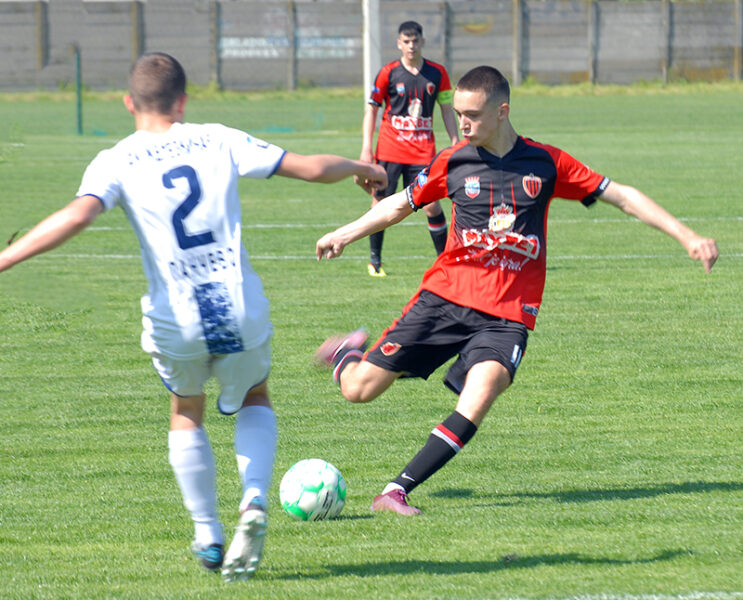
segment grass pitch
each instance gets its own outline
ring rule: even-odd
[[[456,398],[441,385],[442,371],[425,381],[402,380],[376,402],[357,407],[344,402],[327,372],[312,366],[313,349],[329,334],[364,325],[376,336],[398,315],[435,256],[422,215],[415,215],[385,234],[385,280],[366,276],[367,241],[357,242],[337,261],[316,263],[313,244],[324,232],[361,214],[369,200],[349,182],[325,186],[280,179],[242,182],[244,239],[271,301],[276,334],[270,388],[281,427],[266,553],[257,576],[245,584],[228,584],[200,570],[187,551],[192,529],[167,460],[168,397],[139,347],[139,297],[145,290],[136,241],[119,210],[102,216],[90,229],[63,247],[0,275],[0,598],[413,598],[743,599],[742,337],[743,231],[739,173],[743,172],[743,87],[730,85],[663,89],[515,91],[511,115],[519,133],[561,147],[615,180],[638,186],[702,234],[717,237],[722,255],[710,276],[673,241],[601,203],[588,211],[576,203],[554,200],[550,213],[547,287],[542,311],[515,384],[496,404],[475,438],[450,464],[414,492],[411,500],[425,511],[419,519],[369,512],[370,500],[417,451],[435,425],[451,412]],[[84,136],[75,136],[74,101],[63,98],[0,98],[0,238],[22,231],[73,197],[85,166],[96,153],[130,131],[132,123],[117,98],[86,97]],[[239,126],[293,151],[359,155],[362,93],[194,97],[187,117]],[[277,486],[284,471],[298,459],[322,456],[340,468],[349,486],[347,505],[339,520],[314,523],[293,522],[280,511]],[[232,420],[218,414],[212,403],[206,422],[218,461],[221,514],[228,528],[234,523],[240,491],[232,448]]]

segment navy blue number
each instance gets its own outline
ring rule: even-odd
[[[180,166],[169,171],[162,176],[163,183],[166,188],[171,189],[175,187],[173,181],[180,178],[186,178],[190,191],[188,196],[173,213],[172,220],[179,246],[184,250],[215,242],[212,232],[208,231],[191,235],[187,234],[184,227],[184,219],[194,210],[201,198],[201,188],[196,173],[191,166]]]

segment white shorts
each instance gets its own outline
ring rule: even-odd
[[[218,401],[218,409],[224,414],[234,414],[241,408],[248,391],[265,381],[268,377],[271,366],[271,338],[270,334],[262,345],[242,352],[220,355],[208,355],[203,358],[183,360],[173,359],[157,353],[152,354],[153,365],[168,390],[180,397],[202,395],[205,382],[213,376],[219,381],[220,393]]]

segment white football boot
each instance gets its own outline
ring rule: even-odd
[[[224,558],[222,569],[222,577],[227,582],[246,580],[253,576],[261,560],[267,526],[267,514],[265,508],[255,503],[251,503],[246,510],[242,512],[235,530],[234,537]]]

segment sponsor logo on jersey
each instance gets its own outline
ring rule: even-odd
[[[426,90],[429,95],[433,96],[435,92],[436,89],[435,84],[431,82],[427,82],[426,85]]]
[[[421,117],[423,111],[423,107],[422,102],[419,98],[412,98],[408,106],[408,113],[412,118],[417,119]]]
[[[464,247],[472,247],[481,248],[490,251],[497,249],[513,251],[530,259],[535,259],[539,256],[540,248],[539,239],[533,235],[526,236],[513,232],[497,232],[471,229],[462,231],[462,239]]]
[[[390,342],[385,342],[380,348],[381,352],[386,356],[390,356],[398,352],[402,345],[396,343]]]
[[[404,95],[406,90],[405,85],[403,82],[398,82],[400,83],[396,83],[396,91],[398,95]]]
[[[418,176],[417,177],[417,183],[419,187],[423,187],[426,184],[428,176],[427,172],[427,168],[419,172]]]
[[[433,130],[433,121],[432,117],[409,116],[397,115],[392,115],[390,121],[392,126],[399,131],[424,131],[428,132]]]
[[[497,208],[494,214],[490,216],[489,225],[489,231],[495,232],[510,231],[513,227],[516,216],[513,211],[512,207],[502,202]]]
[[[372,94],[378,94],[380,91],[379,87],[378,87],[375,85],[373,85],[371,91]]]
[[[538,308],[534,306],[523,304],[522,307],[523,312],[525,312],[535,317],[538,315]]]
[[[479,176],[474,176],[470,177],[466,177],[464,186],[465,194],[470,198],[475,198],[479,195],[480,191],[480,180]]]
[[[257,138],[256,138],[248,134],[247,137],[248,143],[253,144],[257,146],[262,149],[268,148],[269,144],[269,143],[261,139]]]
[[[532,173],[527,176],[523,177],[522,181],[522,185],[525,192],[529,197],[533,199],[537,197],[541,190],[542,186],[542,182],[541,178]]]

